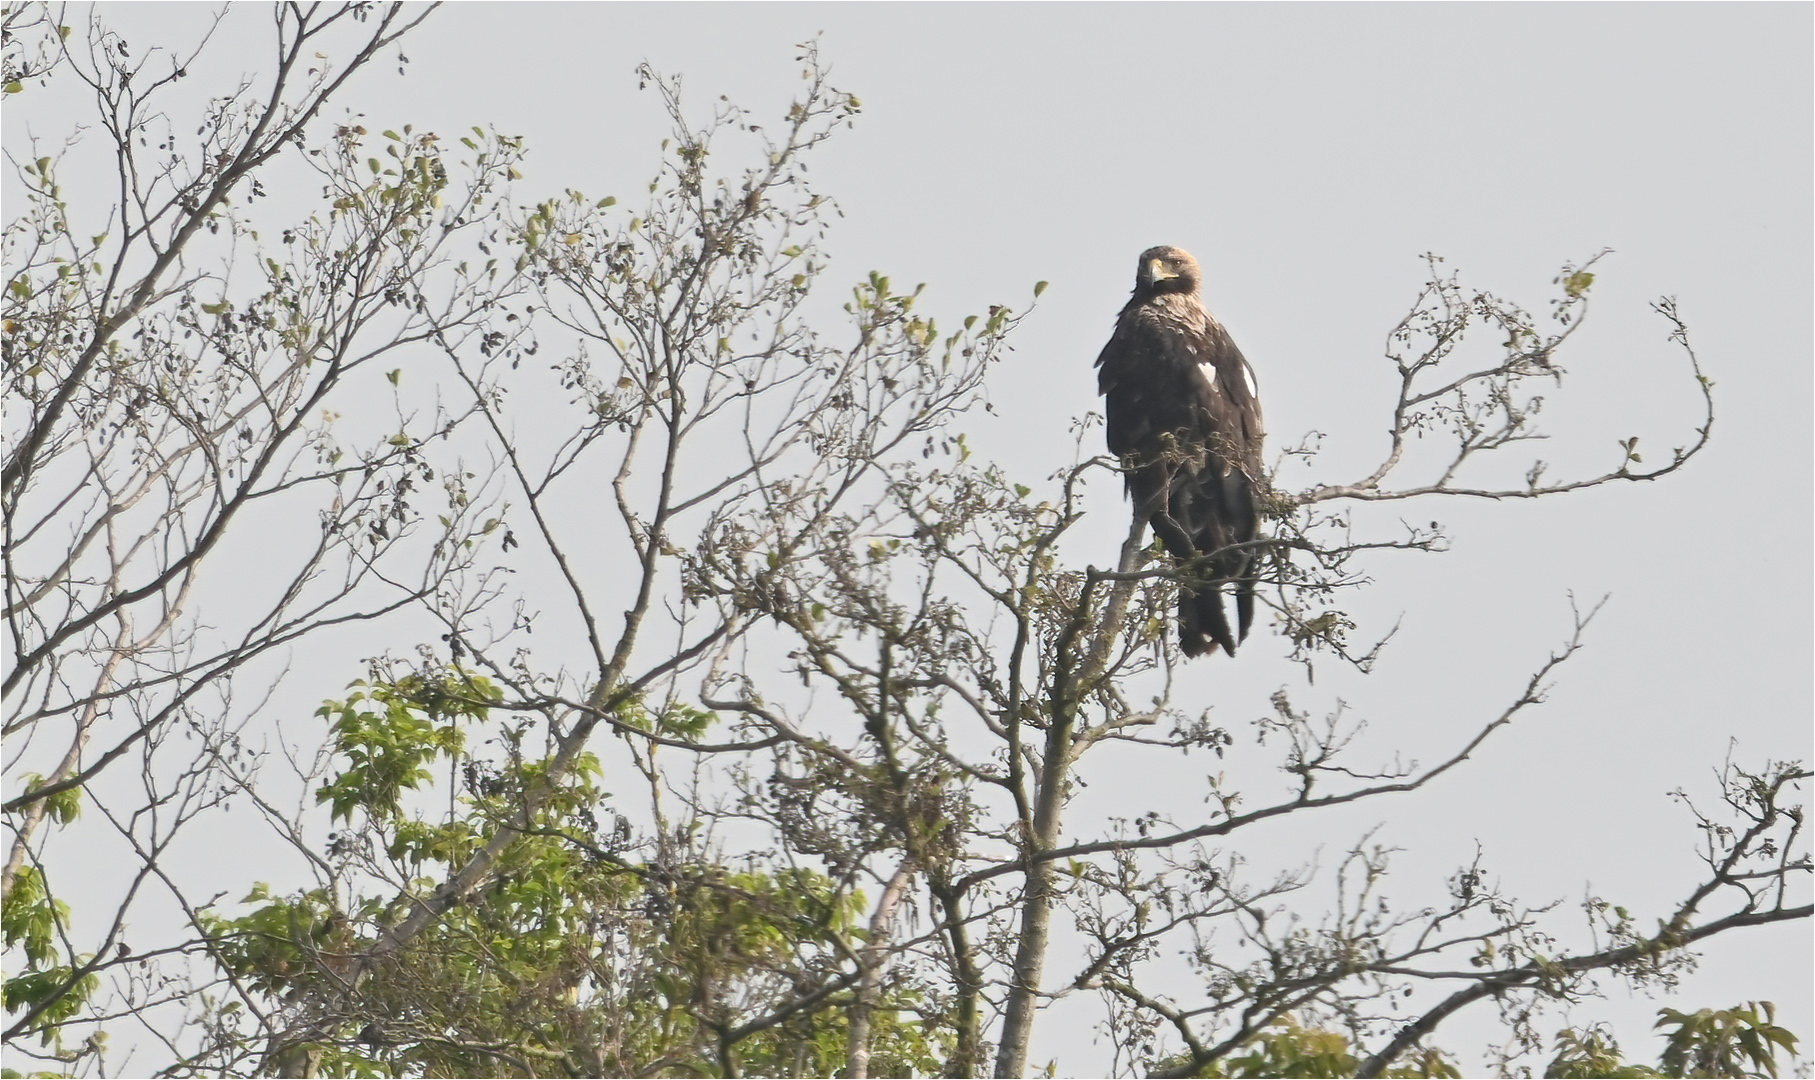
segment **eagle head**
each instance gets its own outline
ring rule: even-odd
[[[1197,261],[1187,252],[1180,248],[1162,245],[1150,248],[1141,254],[1137,274],[1137,291],[1197,293],[1201,282],[1201,272]]]

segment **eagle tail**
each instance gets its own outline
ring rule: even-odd
[[[1224,610],[1220,584],[1206,581],[1195,590],[1181,590],[1179,612],[1181,649],[1187,657],[1195,657],[1221,648],[1229,655],[1234,656],[1238,639],[1232,632]],[[1238,611],[1242,599],[1238,593]]]

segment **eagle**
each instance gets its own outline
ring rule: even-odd
[[[1198,262],[1181,248],[1159,245],[1140,254],[1135,287],[1097,361],[1099,392],[1105,399],[1108,449],[1123,461],[1128,495],[1169,554],[1189,576],[1179,598],[1180,647],[1188,658],[1221,649],[1232,656],[1249,631],[1254,612],[1254,549],[1231,549],[1255,540],[1259,529],[1259,498],[1266,482],[1261,460],[1263,423],[1254,373],[1226,330],[1199,299],[1202,276]],[[1233,585],[1238,625],[1232,630],[1221,600],[1225,583]]]

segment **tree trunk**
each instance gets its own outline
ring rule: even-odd
[[[862,970],[855,1000],[850,1011],[846,1075],[851,1080],[864,1080],[868,1077],[871,1019],[881,978],[889,957],[888,944],[896,910],[913,876],[913,863],[910,858],[901,864],[888,883],[870,923],[868,940],[859,954]]]
[[[1100,676],[1115,638],[1120,634],[1133,590],[1132,580],[1114,581],[1102,613],[1087,636],[1087,657],[1081,665],[1074,662],[1072,679],[1054,678],[1053,716],[1047,734],[1032,828],[1025,845],[1026,871],[1021,927],[995,1070],[996,1077],[1025,1077],[1028,1054],[1046,953],[1049,945],[1053,877],[1051,863],[1038,857],[1057,845],[1073,750],[1071,737],[1081,697]],[[1127,575],[1140,565],[1145,522],[1136,516],[1121,551],[1117,572]],[[1089,590],[1080,603],[1089,604]]]
[[[1052,894],[1051,864],[1036,857],[1056,844],[1070,761],[1070,721],[1055,721],[1048,732],[1033,828],[1024,848],[1029,865],[1026,873],[1021,927],[995,1072],[996,1077],[1025,1077],[1029,1046],[1049,936]]]

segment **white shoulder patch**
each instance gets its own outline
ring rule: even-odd
[[[1218,390],[1218,377],[1215,365],[1206,360],[1198,365],[1201,372],[1212,390]]]
[[[1244,361],[1242,365],[1242,370],[1243,378],[1250,396],[1258,400],[1258,390],[1251,367]]]

